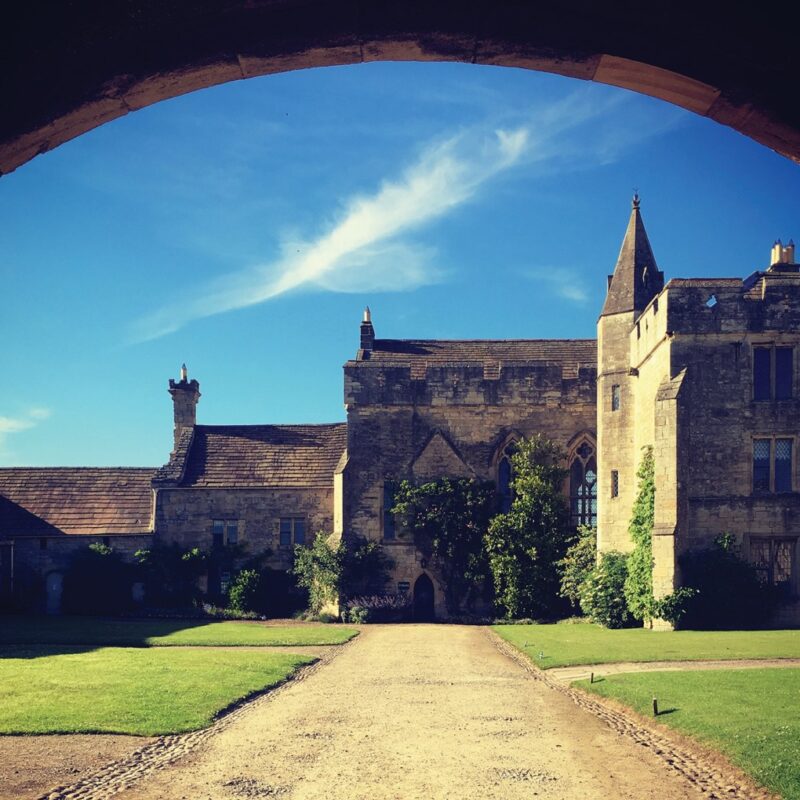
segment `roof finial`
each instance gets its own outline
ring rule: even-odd
[[[640,199],[638,191],[638,187],[634,188],[634,192],[632,200],[632,207],[634,210],[639,209],[640,205]]]
[[[181,367],[180,374],[180,378],[181,382],[188,382],[188,373],[187,368],[184,362]]]
[[[371,322],[371,314],[369,306],[365,307],[365,308],[362,322],[367,323]]]

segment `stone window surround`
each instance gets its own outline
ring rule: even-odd
[[[766,578],[769,585],[781,585],[776,583],[774,570],[775,566],[776,550],[780,545],[788,544],[790,548],[789,579],[784,584],[792,595],[797,594],[797,545],[798,537],[774,535],[763,535],[752,533],[747,536],[748,561],[755,565],[754,557],[757,543],[761,544],[768,543],[770,556],[767,566],[761,568],[767,570]]]
[[[795,361],[796,355],[794,343],[790,342],[768,341],[753,341],[751,345],[752,384],[751,391],[751,398],[753,402],[763,403],[770,402],[785,402],[792,399],[796,396],[795,377],[797,371]],[[790,363],[791,379],[789,397],[776,398],[777,382],[777,361],[776,350],[787,349],[791,351]],[[756,398],[756,389],[755,366],[757,350],[769,350],[769,386],[768,397],[762,398]]]
[[[293,515],[291,516],[283,516],[279,518],[279,534],[278,543],[280,548],[290,548],[297,544],[307,544],[308,540],[307,533],[307,520],[305,515]],[[289,541],[284,541],[284,522],[289,522]],[[302,541],[297,541],[297,522],[302,522]]]
[[[750,451],[751,455],[751,495],[760,496],[790,493],[796,491],[797,437],[791,434],[779,434],[763,435],[753,434]],[[775,492],[775,476],[776,440],[787,440],[791,441],[790,488],[787,492]],[[769,441],[769,489],[757,490],[755,486],[755,479],[753,466],[756,441]]]
[[[240,542],[242,538],[242,525],[240,520],[235,518],[219,517],[214,517],[211,522],[212,543],[216,543],[217,536],[221,538],[220,546],[224,546],[236,544]],[[233,537],[230,536],[233,531]]]

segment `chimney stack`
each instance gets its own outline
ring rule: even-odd
[[[196,423],[196,406],[200,397],[199,384],[197,380],[188,381],[188,372],[185,364],[183,364],[180,371],[180,380],[176,382],[173,378],[169,380],[169,392],[173,399],[174,419],[174,448],[177,446],[182,431],[187,428],[194,428]]]
[[[771,250],[770,267],[781,264],[792,265],[795,263],[795,244],[791,239],[786,246],[783,245],[781,240],[777,239],[773,245]]]
[[[365,307],[362,322],[360,328],[360,348],[365,359],[369,358],[369,354],[372,352],[375,338],[375,334],[371,319],[371,313],[369,307]]]

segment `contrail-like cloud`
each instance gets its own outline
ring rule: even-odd
[[[515,168],[537,164],[543,171],[560,171],[614,160],[621,151],[665,129],[654,127],[646,117],[637,121],[635,142],[625,132],[631,120],[620,120],[616,109],[626,102],[622,95],[595,102],[581,90],[526,117],[516,114],[516,124],[468,130],[428,146],[398,178],[384,181],[374,193],[352,197],[344,203],[342,213],[320,236],[308,240],[283,242],[280,256],[271,262],[250,267],[215,279],[178,302],[167,304],[133,323],[130,340],[147,341],[174,332],[193,320],[259,304],[289,292],[310,288],[340,292],[404,291],[443,281],[446,273],[436,264],[436,249],[406,240],[405,235],[447,215],[474,198],[492,179]],[[586,136],[573,135],[581,130]]]
[[[136,322],[133,339],[140,341],[157,338],[178,329],[191,320],[257,304],[302,287],[314,286],[330,291],[401,291],[440,281],[443,273],[433,266],[434,250],[416,244],[399,241],[399,236],[444,215],[471,199],[488,180],[519,162],[529,146],[529,131],[524,128],[498,130],[481,139],[461,134],[429,148],[398,180],[384,182],[375,194],[350,199],[340,220],[314,241],[285,243],[282,255],[277,261],[231,274],[209,284],[197,295],[182,302],[166,306]]]

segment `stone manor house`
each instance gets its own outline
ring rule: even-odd
[[[250,553],[271,550],[270,566],[288,569],[295,544],[308,544],[318,532],[380,540],[395,563],[388,591],[410,592],[421,614],[445,616],[441,579],[396,527],[390,513],[393,485],[399,480],[466,476],[495,481],[501,502],[509,502],[510,451],[518,438],[541,432],[564,448],[569,476],[565,486],[574,524],[597,524],[599,550],[629,550],[628,523],[636,488],[636,472],[643,447],[654,447],[657,489],[654,540],[654,587],[659,597],[680,584],[679,554],[730,532],[767,581],[784,587],[781,624],[799,624],[797,539],[800,534],[800,479],[797,454],[800,435],[800,276],[792,245],[774,244],[769,264],[745,278],[665,278],[657,267],[636,199],[598,322],[597,340],[378,340],[368,309],[364,314],[356,356],[344,364],[345,423],[310,425],[205,425],[195,422],[201,387],[182,370],[179,381],[168,381],[174,408],[174,443],[168,462],[160,468],[0,468],[0,594],[33,587],[40,609],[59,610],[62,574],[72,552],[100,540],[127,555],[158,540],[209,550],[216,545],[237,543]]]

